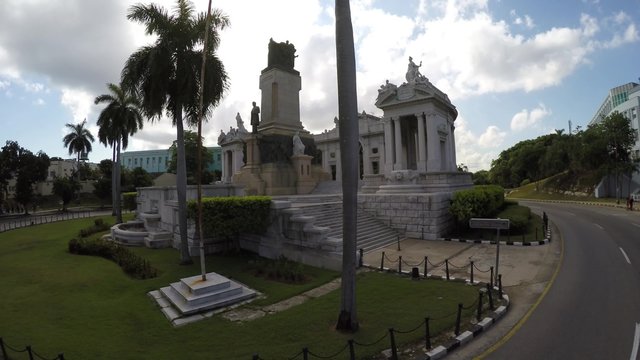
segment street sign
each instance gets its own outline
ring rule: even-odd
[[[502,219],[480,218],[471,218],[469,221],[470,228],[481,229],[509,229],[510,225],[509,219]]]

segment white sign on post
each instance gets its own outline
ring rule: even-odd
[[[471,218],[469,221],[470,228],[483,229],[503,229],[501,230],[509,229],[510,225],[509,219],[502,219],[480,218]]]
[[[505,229],[503,230],[509,229],[510,225],[509,219],[502,219],[480,218],[471,218],[469,221],[470,228],[481,229],[497,229],[496,248],[496,255],[495,276],[495,280],[494,284],[498,284],[499,272],[499,260],[500,238],[500,229]]]

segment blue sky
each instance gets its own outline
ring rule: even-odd
[[[637,82],[640,75],[640,0],[487,1],[477,0],[351,0],[356,46],[360,111],[381,115],[374,105],[377,89],[387,80],[398,85],[403,81],[408,56],[424,63],[420,70],[434,84],[447,93],[460,112],[456,123],[457,159],[472,170],[487,169],[500,152],[519,142],[561,129],[568,130],[568,121],[584,128],[610,88],[628,82]],[[65,123],[76,123],[86,118],[93,133],[97,133],[95,122],[101,108],[93,105],[93,99],[106,91],[106,82],[118,82],[123,62],[137,48],[151,41],[140,26],[126,20],[127,9],[138,1],[57,0],[1,0],[0,5],[0,142],[15,140],[32,151],[42,150],[50,156],[70,157],[62,144]],[[317,133],[332,127],[337,111],[333,14],[333,0],[217,0],[213,4],[229,16],[232,25],[222,32],[219,53],[232,81],[229,91],[204,128],[206,145],[213,146],[221,129],[227,130],[235,124],[236,112],[248,120],[252,100],[260,102],[258,78],[267,61],[268,38],[295,43],[297,51],[296,67],[302,75],[301,119],[307,130]],[[168,148],[175,137],[175,130],[167,118],[153,124],[149,123],[131,139],[129,150]],[[96,142],[89,159],[95,163],[111,156],[110,150]],[[205,11],[207,0],[194,1],[198,10]],[[175,1],[153,1],[171,10]]]

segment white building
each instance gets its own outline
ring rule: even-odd
[[[635,130],[636,141],[631,151],[634,158],[640,159],[640,84],[632,82],[611,89],[594,115],[589,124],[594,124],[599,122],[604,118],[617,111],[630,120],[631,127]],[[640,188],[640,173],[634,173],[630,184],[624,185],[629,179],[627,177],[623,180],[623,185],[621,189],[621,196],[627,197],[630,189],[631,193],[637,192]],[[616,191],[613,182],[605,178],[597,187],[595,191],[597,197],[615,196]]]

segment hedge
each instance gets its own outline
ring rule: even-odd
[[[496,185],[480,185],[472,189],[462,190],[454,193],[451,202],[450,212],[458,223],[468,225],[469,220],[476,217],[483,218],[494,217],[503,206],[504,202],[504,189]]]
[[[510,234],[517,234],[525,232],[528,224],[531,218],[531,212],[530,208],[524,206],[520,206],[517,202],[505,202],[505,208],[499,213],[499,217],[505,219],[510,219]]]
[[[222,238],[229,240],[241,233],[263,234],[268,228],[270,221],[270,208],[271,198],[267,196],[248,196],[244,197],[211,197],[202,199],[203,221],[203,231],[206,236],[210,236]],[[193,220],[197,220],[197,204],[195,200],[191,200],[188,205],[188,217]]]
[[[95,239],[91,240],[74,238],[69,241],[68,248],[69,252],[73,254],[99,256],[117,263],[122,268],[125,273],[134,278],[139,279],[146,279],[156,277],[158,272],[157,269],[153,268],[148,261],[140,257],[126,248],[110,241]]]

